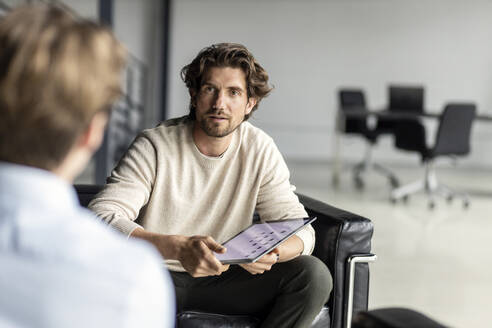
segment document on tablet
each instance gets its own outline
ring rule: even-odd
[[[222,244],[228,250],[223,254],[215,253],[215,255],[220,262],[224,264],[228,264],[251,263],[257,261],[259,258],[268,253],[288,238],[294,234],[306,225],[314,221],[316,217],[311,218],[291,219],[265,222],[253,224],[230,239]]]

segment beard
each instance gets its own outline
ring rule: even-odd
[[[242,119],[238,124],[234,124],[231,117],[224,115],[222,111],[218,111],[214,109],[208,110],[202,118],[198,119],[198,123],[205,134],[211,137],[224,137],[230,134],[235,131],[242,121]],[[212,120],[211,115],[215,115],[227,118],[220,122],[216,122]]]

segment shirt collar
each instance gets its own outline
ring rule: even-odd
[[[79,205],[77,197],[74,188],[68,183],[49,171],[32,167],[4,162],[0,162],[0,203],[9,204],[18,204],[22,201],[37,206],[46,207],[52,209],[60,209],[64,210],[71,209]]]

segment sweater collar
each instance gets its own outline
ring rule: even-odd
[[[188,133],[192,147],[191,147],[194,154],[201,166],[208,168],[213,168],[220,164],[228,161],[238,149],[240,144],[242,135],[243,127],[244,122],[239,125],[232,133],[232,137],[231,142],[226,150],[222,155],[217,157],[209,156],[202,154],[194,142],[192,134],[193,126],[194,122],[190,120],[188,126]]]

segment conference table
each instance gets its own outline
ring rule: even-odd
[[[332,185],[337,186],[339,182],[342,165],[341,154],[340,149],[341,137],[345,130],[345,120],[348,118],[364,118],[368,119],[373,118],[379,120],[400,120],[420,118],[440,119],[441,114],[433,110],[413,111],[407,111],[395,109],[390,110],[386,109],[376,110],[369,110],[364,107],[355,107],[350,109],[338,110],[336,115],[335,130],[335,135],[333,148]],[[477,114],[474,120],[492,123],[492,114]]]

